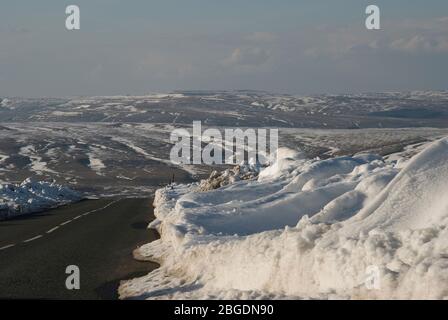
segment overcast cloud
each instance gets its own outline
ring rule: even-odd
[[[364,26],[366,1],[345,1],[342,9],[333,1],[246,1],[242,2],[230,1],[152,1],[152,6],[142,1],[44,1],[18,1],[13,4],[1,4],[0,21],[0,96],[65,96],[88,95],[139,94],[157,91],[200,89],[253,89],[287,93],[331,93],[428,89],[447,89],[448,59],[448,5],[441,1],[396,1],[391,5],[384,1],[376,1],[382,10],[382,31],[367,31]],[[77,2],[81,9],[81,30],[69,32],[64,29],[65,5]]]

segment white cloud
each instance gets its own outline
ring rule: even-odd
[[[431,36],[419,35],[414,35],[416,36],[402,38],[392,41],[389,46],[392,50],[396,50],[411,53],[448,53],[448,38]]]
[[[373,54],[403,53],[416,55],[439,54],[448,52],[448,35],[446,30],[448,30],[448,17],[444,17],[417,21],[408,20],[393,24],[384,25],[381,32],[371,32],[364,29],[356,28],[350,28],[322,29],[321,32],[310,32],[316,35],[311,39],[308,38],[304,41],[303,52],[306,56],[313,58],[318,58],[327,57],[335,59],[341,58],[347,56]]]
[[[269,59],[270,55],[268,51],[264,49],[256,47],[245,47],[243,48],[238,48],[234,49],[230,56],[225,60],[225,64],[233,65],[254,66],[259,66],[265,63]]]

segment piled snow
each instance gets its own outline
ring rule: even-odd
[[[166,298],[286,298],[417,299],[448,299],[448,291],[448,144],[448,138],[433,143],[402,166],[397,166],[396,162],[386,162],[380,157],[368,154],[322,160],[309,160],[293,150],[280,150],[276,162],[261,172],[257,180],[240,181],[209,192],[197,192],[197,185],[180,185],[156,191],[155,203],[156,221],[150,225],[159,229],[161,239],[141,247],[134,253],[141,259],[159,261],[162,267],[146,276],[123,282],[119,290],[122,298],[132,297],[149,299]]]
[[[36,212],[69,203],[81,200],[82,196],[78,193],[66,187],[64,187],[55,183],[45,182],[34,182],[28,179],[19,184],[0,184],[0,219],[9,218],[18,215]]]

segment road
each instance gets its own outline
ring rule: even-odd
[[[137,246],[157,239],[157,232],[146,229],[147,224],[153,219],[152,206],[152,199],[102,199],[98,200],[88,200],[48,211],[0,222],[0,299],[117,299],[117,288],[121,280],[143,275],[157,267],[155,263],[135,261],[132,257],[132,252]],[[67,290],[65,284],[67,275],[65,271],[68,265],[77,265],[80,270],[80,290]]]

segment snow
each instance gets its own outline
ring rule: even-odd
[[[38,182],[27,179],[19,184],[0,184],[0,219],[9,218],[19,215],[31,213],[70,203],[81,200],[82,196],[75,191],[52,182],[46,182],[40,181]]]
[[[94,157],[93,153],[92,155],[91,153],[89,156],[89,164],[90,168],[98,174],[101,175],[101,170],[105,169],[106,167],[103,162],[99,159]]]
[[[56,172],[52,170],[47,167],[47,162],[43,161],[42,157],[39,156],[37,151],[34,146],[30,145],[26,145],[28,146],[21,147],[19,153],[21,155],[26,157],[30,160],[31,164],[30,165],[31,171],[35,172],[37,174],[42,174],[45,172],[52,173],[50,174],[55,174]]]
[[[448,91],[397,92],[332,95],[295,96],[256,91],[203,91],[193,92],[158,94],[150,94],[142,96],[118,96],[28,99],[24,98],[0,98],[0,117],[9,120],[14,109],[14,122],[89,122],[172,123],[188,125],[196,118],[199,111],[203,116],[204,124],[212,125],[246,127],[323,128],[327,129],[433,127],[445,128],[448,115]]]
[[[3,99],[1,99],[0,106],[0,107],[4,107],[6,108],[10,106],[11,105],[11,101],[9,99],[5,98]]]
[[[174,165],[171,161],[167,159],[163,159],[156,156],[150,154],[144,149],[134,144],[133,142],[120,137],[112,137],[111,140],[115,141],[122,144],[126,146],[136,153],[137,154],[142,156],[147,159],[155,161],[166,164],[169,166]],[[189,173],[190,175],[195,176],[198,174],[198,170],[197,172],[192,165],[177,164],[176,166]]]
[[[89,154],[88,152],[89,166],[97,175],[103,175],[102,170],[106,169],[106,166],[99,156],[101,150],[106,147],[102,146],[96,147],[90,146],[90,148],[91,152]]]
[[[324,160],[306,159],[301,152],[281,148],[270,166],[261,171],[258,178],[236,181],[213,190],[199,192],[197,184],[171,186],[157,191],[154,204],[156,219],[150,226],[158,229],[162,238],[137,249],[134,254],[138,259],[161,262],[161,267],[148,275],[123,282],[119,290],[121,298],[157,299],[161,298],[190,299],[311,298],[390,299],[448,299],[448,183],[448,137],[424,146],[423,151],[400,163],[400,154],[395,154],[393,161],[371,154],[360,154],[350,157],[338,157]],[[375,285],[370,287],[367,280],[371,270],[376,270]],[[409,156],[410,152],[406,148],[402,156]]]
[[[62,111],[55,111],[51,113],[53,114],[51,115],[62,117],[69,117],[81,115],[83,113],[78,112]]]
[[[423,152],[417,155],[403,168],[399,174],[379,195],[372,204],[359,213],[359,218],[365,220],[363,227],[370,226],[379,226],[383,229],[390,230],[395,230],[399,227],[405,227],[413,229],[418,228],[426,228],[438,223],[448,216],[448,197],[446,196],[448,192],[448,138],[434,143]],[[389,214],[393,211],[393,215]]]

